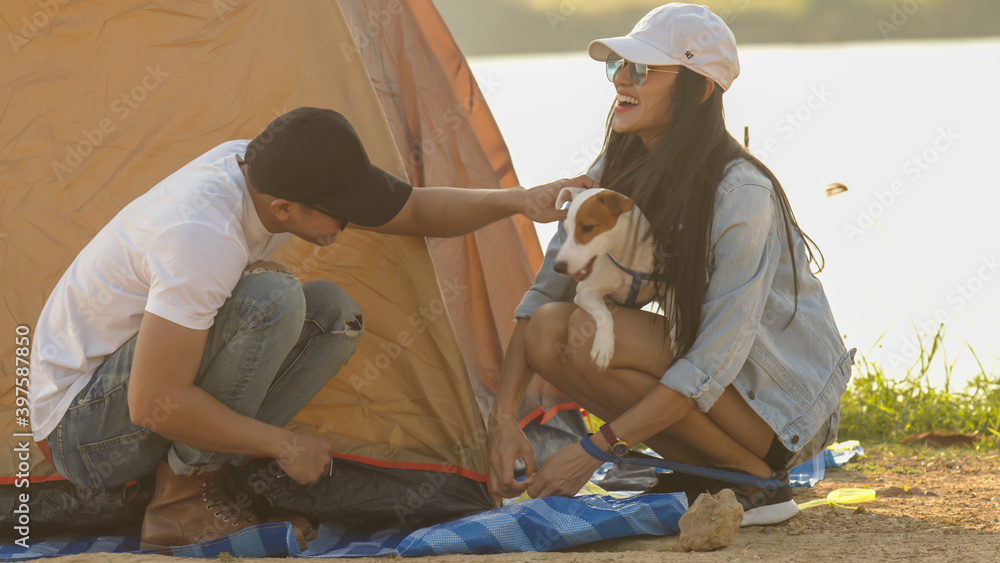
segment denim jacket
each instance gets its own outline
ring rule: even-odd
[[[771,182],[747,160],[731,161],[717,190],[709,242],[708,283],[696,339],[689,353],[675,361],[661,377],[661,383],[695,400],[699,409],[707,412],[730,383],[771,427],[787,449],[794,452],[811,440],[829,419],[831,436],[817,437],[827,444],[834,439],[839,413],[839,402],[849,380],[855,350],[846,350],[820,282],[810,270],[802,237],[792,230],[795,263],[793,268],[780,207]],[[538,307],[549,301],[572,301],[576,285],[572,278],[553,271],[555,257],[566,235],[557,234],[549,243],[543,264],[533,284],[516,310],[516,318],[530,317]],[[796,305],[794,279],[798,278],[797,312],[791,317]]]

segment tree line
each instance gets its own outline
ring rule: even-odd
[[[706,3],[729,24],[739,43],[811,43],[857,41],[883,41],[983,37],[1000,37],[1000,1],[991,0],[796,0],[778,8],[772,1],[759,6],[751,0],[711,0]],[[603,2],[608,0],[565,0],[547,9],[535,9],[515,0],[436,0],[435,3],[465,54],[469,56],[543,52],[582,51],[592,38],[625,34],[650,8],[659,4],[655,0],[645,7],[626,6],[617,10],[596,12],[584,8],[591,2]]]

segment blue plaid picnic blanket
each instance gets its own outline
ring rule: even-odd
[[[15,561],[62,556],[83,553],[145,553],[204,558],[216,558],[223,553],[245,557],[266,557],[274,555],[298,554],[299,550],[290,523],[280,522],[263,524],[242,530],[218,539],[191,545],[154,550],[140,550],[139,537],[119,536],[94,537],[74,536],[60,536],[44,538],[40,541],[28,541],[28,549],[12,543],[0,544],[0,561]]]
[[[529,500],[418,530],[387,530],[368,536],[349,531],[337,525],[323,524],[320,528],[320,537],[312,542],[304,553],[298,549],[290,524],[284,523],[261,524],[218,539],[193,545],[156,550],[140,551],[138,537],[120,537],[94,538],[52,537],[36,543],[30,542],[28,549],[12,544],[0,545],[0,560],[16,561],[80,553],[103,552],[155,553],[177,556],[215,558],[224,553],[237,557],[267,557],[273,555],[319,558],[400,555],[406,557],[458,553],[485,553],[549,551],[605,539],[643,534],[666,535],[678,533],[678,520],[688,507],[684,494],[644,495],[621,499],[600,495],[591,495],[572,498],[554,497]]]
[[[381,556],[415,556],[453,554],[481,554],[511,552],[551,551],[605,539],[646,534],[667,535],[678,533],[678,520],[687,508],[685,494],[652,494],[622,498],[600,495],[577,496],[573,498],[553,497],[524,501],[456,520],[416,530],[391,529],[370,535],[360,534],[334,524],[321,524],[318,538],[310,543],[307,551],[300,551],[289,523],[261,524],[212,541],[158,550],[140,551],[138,537],[52,537],[30,541],[27,549],[10,542],[0,544],[0,561],[17,561],[85,553],[155,553],[187,557],[216,558],[225,552],[235,557],[266,557],[274,555],[321,558]],[[823,478],[826,467],[839,466],[864,451],[857,442],[849,442],[827,450],[808,462],[790,470],[791,486],[811,486]]]

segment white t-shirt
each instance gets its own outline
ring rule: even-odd
[[[239,280],[246,265],[272,255],[291,235],[268,233],[255,210],[236,157],[244,154],[249,140],[225,142],[187,164],[121,210],[78,255],[49,296],[37,324],[31,359],[30,387],[32,432],[36,441],[46,438],[55,428],[73,400],[108,356],[137,334],[144,311],[186,327],[198,330],[211,328],[217,312]]]

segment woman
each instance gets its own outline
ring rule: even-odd
[[[649,12],[627,36],[592,41],[590,57],[605,62],[618,94],[608,122],[604,151],[596,166],[602,186],[627,194],[648,217],[658,257],[654,277],[661,315],[619,306],[613,311],[616,348],[609,369],[599,372],[589,357],[593,320],[569,301],[574,291],[573,277],[556,274],[551,265],[561,243],[558,234],[550,243],[542,269],[516,312],[517,325],[506,352],[495,405],[490,417],[490,487],[497,496],[515,496],[526,490],[531,497],[575,494],[601,463],[576,443],[555,452],[537,472],[532,449],[517,423],[516,412],[532,372],[536,372],[583,408],[609,423],[589,438],[598,448],[623,456],[630,444],[644,443],[668,460],[736,471],[788,481],[787,469],[810,459],[835,439],[841,396],[849,380],[854,351],[846,351],[820,283],[810,270],[823,259],[797,224],[778,179],[725,130],[722,95],[739,73],[735,39],[723,21],[703,6],[668,4]],[[745,509],[745,523],[779,523],[798,512],[788,487],[766,491],[733,485]],[[512,480],[515,460],[524,460],[529,478],[520,484]],[[704,481],[686,480],[690,487],[704,486]]]

